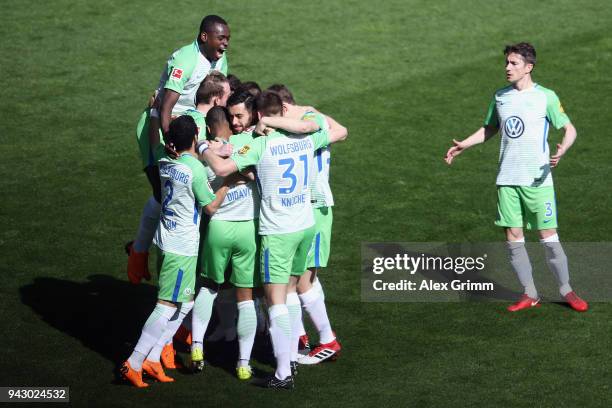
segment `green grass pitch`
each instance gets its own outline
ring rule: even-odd
[[[612,223],[610,175],[610,110],[612,106],[612,16],[608,1],[411,1],[360,2],[205,1],[161,2],[3,0],[0,15],[1,90],[0,119],[0,211],[1,331],[0,386],[69,386],[74,406],[325,406],[504,407],[608,407],[612,398],[610,303],[595,303],[586,315],[553,304],[513,316],[504,312],[502,303],[381,304],[360,302],[360,244],[364,241],[501,241],[503,232],[493,226],[498,139],[464,153],[450,169],[442,160],[452,138],[463,138],[480,126],[493,91],[505,85],[502,49],[505,44],[525,40],[534,43],[539,54],[534,79],[557,92],[578,131],[578,141],[554,172],[563,241],[607,241]],[[318,107],[349,127],[349,141],[333,149],[332,186],[336,201],[331,265],[323,276],[329,314],[345,350],[338,362],[301,369],[294,392],[268,392],[237,381],[223,365],[211,366],[201,377],[178,372],[176,384],[155,384],[144,392],[115,382],[112,369],[128,354],[154,302],[154,285],[128,286],[122,244],[133,237],[149,188],[141,168],[134,133],[138,113],[157,82],[167,55],[193,39],[202,16],[212,13],[224,16],[231,26],[230,71],[244,80],[256,80],[265,87],[277,81],[289,85],[299,102]],[[560,139],[560,132],[550,132],[551,147]]]

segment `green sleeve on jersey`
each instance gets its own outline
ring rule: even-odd
[[[551,123],[556,129],[560,129],[570,122],[569,116],[565,113],[563,108],[558,97],[554,91],[544,88],[542,88],[546,95],[547,101],[547,112],[546,116]]]
[[[196,124],[198,131],[198,140],[207,140],[207,133],[205,115],[198,110],[190,109],[183,114],[186,115],[191,116],[194,120]]]
[[[229,141],[234,147],[234,149],[239,149],[248,144],[252,142],[254,138],[253,137],[252,132],[243,132],[238,134],[230,136]]]
[[[266,145],[267,136],[262,136],[255,139],[250,143],[245,145],[236,153],[231,156],[231,158],[237,166],[239,171],[241,171],[250,166],[255,165],[259,162],[264,152]]]
[[[314,112],[310,111],[303,114],[302,120],[313,120],[320,126],[320,130],[310,135],[315,146],[314,149],[317,150],[324,147],[330,145],[329,134],[326,128],[326,123],[325,116],[318,112]]]
[[[229,67],[227,58],[227,54],[228,53],[224,52],[221,59],[219,59],[215,65],[215,69],[218,71],[222,73],[226,76],[228,75]]]
[[[206,169],[203,164],[191,156],[186,163],[191,169],[193,174],[192,187],[195,199],[198,204],[203,207],[211,203],[216,197],[209,185]]]
[[[180,49],[172,58],[168,65],[168,78],[164,87],[164,88],[172,90],[180,94],[182,93],[185,85],[192,74],[197,62],[197,53],[195,53],[193,49],[194,45],[191,44]]]
[[[330,144],[330,140],[328,131],[324,129],[320,129],[320,130],[310,135],[314,145],[314,150],[319,150],[317,149],[323,148],[329,145]]]
[[[322,114],[318,112],[308,111],[303,115],[302,120],[312,120],[316,122],[322,130],[326,127],[326,123],[325,116]]]
[[[497,112],[496,107],[496,101],[494,97],[489,105],[487,113],[484,122],[484,126],[489,126],[497,128],[499,128],[499,121]]]

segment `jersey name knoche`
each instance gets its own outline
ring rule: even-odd
[[[251,143],[244,146],[232,158],[240,171],[252,165],[256,168],[258,185],[261,193],[259,231],[260,235],[283,234],[304,230],[314,225],[314,219],[311,201],[310,180],[315,170],[314,151],[329,145],[329,134],[324,128],[310,135],[294,135],[278,131],[254,139]]]

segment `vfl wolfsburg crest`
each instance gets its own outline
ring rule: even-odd
[[[511,116],[505,121],[504,126],[504,131],[506,135],[511,138],[517,138],[521,136],[524,132],[524,123],[520,117],[516,116]]]

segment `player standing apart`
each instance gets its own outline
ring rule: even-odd
[[[462,141],[453,140],[454,145],[448,150],[445,160],[450,165],[454,158],[470,147],[486,141],[501,130],[501,141],[497,179],[498,213],[495,224],[505,228],[510,262],[524,288],[524,294],[519,301],[507,308],[512,312],[538,306],[540,301],[532,276],[532,269],[525,246],[523,226],[537,229],[544,248],[547,264],[558,281],[560,293],[573,309],[582,312],[588,310],[588,304],[574,293],[569,283],[568,262],[557,233],[557,213],[551,168],[555,167],[576,139],[576,130],[565,113],[556,94],[552,91],[533,82],[531,74],[536,62],[536,51],[530,43],[520,43],[505,47],[506,65],[506,79],[512,84],[496,92],[489,106],[484,125],[472,135]],[[565,130],[565,134],[554,155],[550,157],[547,138],[550,125]]]

